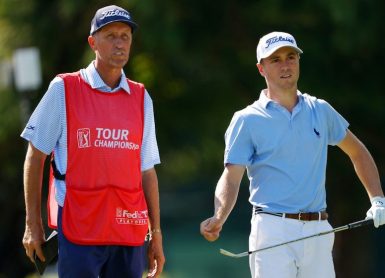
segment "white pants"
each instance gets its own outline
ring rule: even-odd
[[[332,255],[332,251],[334,240],[334,233],[316,237],[281,246],[263,251],[254,253],[249,256],[250,269],[252,278],[334,278],[335,274]],[[302,221],[265,214],[260,214],[253,215],[251,222],[251,231],[249,239],[249,249],[250,251],[296,239],[325,231],[333,229],[327,220],[321,221]]]

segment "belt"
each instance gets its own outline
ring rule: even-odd
[[[256,214],[262,213],[264,214],[268,214],[280,217],[305,221],[312,221],[327,220],[328,218],[328,214],[326,211],[314,212],[310,212],[290,213],[273,213],[264,211],[259,207],[254,207],[253,209],[253,213]]]

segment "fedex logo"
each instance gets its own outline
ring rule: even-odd
[[[137,211],[139,210],[132,211],[132,212],[119,207],[117,208],[116,209],[116,220],[118,224],[139,225],[147,225],[148,223],[148,212],[147,210]]]

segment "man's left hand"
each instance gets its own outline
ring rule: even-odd
[[[377,196],[372,198],[371,197],[371,202],[372,206],[371,207],[367,212],[367,218],[369,219],[373,219],[374,225],[377,228],[381,225],[385,224],[385,198],[383,197]]]
[[[147,253],[148,259],[148,266],[149,268],[148,272],[147,277],[159,277],[163,270],[163,268],[165,261],[165,257],[163,252],[162,241],[162,235],[160,231],[159,232],[153,233],[151,236]]]

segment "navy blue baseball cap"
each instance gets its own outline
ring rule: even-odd
[[[138,26],[133,20],[129,12],[122,8],[118,6],[114,5],[110,5],[99,9],[96,12],[94,17],[91,22],[91,27],[90,34],[92,35],[100,29],[106,25],[115,22],[120,22],[125,23],[131,27],[133,33]]]

